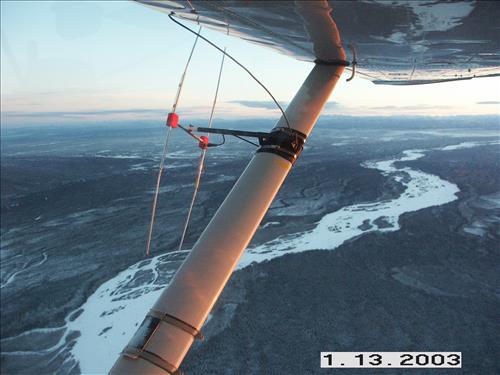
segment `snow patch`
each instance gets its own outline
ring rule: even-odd
[[[119,353],[128,342],[148,311],[157,299],[164,288],[170,281],[187,252],[183,251],[164,254],[138,262],[101,285],[80,308],[69,314],[66,320],[66,332],[55,349],[66,345],[79,363],[82,373],[107,373],[117,358]],[[396,167],[397,162],[417,160],[431,150],[406,150],[398,157],[387,160],[374,160],[363,163],[363,167],[378,170],[384,175],[401,183],[406,188],[399,197],[389,200],[363,203],[344,207],[323,217],[311,231],[284,235],[258,246],[247,249],[236,268],[241,269],[255,262],[262,262],[286,254],[318,249],[332,250],[346,241],[362,234],[375,231],[384,232],[399,230],[399,217],[405,213],[448,203],[457,199],[458,187],[454,184],[427,173],[407,167]],[[486,144],[477,142],[472,146],[472,143],[444,147],[439,149],[443,151]],[[66,338],[76,331],[81,335],[66,344]],[[262,226],[278,225],[278,222],[270,222]]]

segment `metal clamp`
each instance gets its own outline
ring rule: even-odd
[[[256,152],[265,152],[277,154],[294,164],[303,149],[307,136],[304,134],[292,128],[280,127],[272,130],[268,137],[264,140],[260,140],[261,147]]]
[[[158,355],[152,352],[147,350],[148,344],[153,336],[159,328],[162,322],[172,325],[191,335],[196,339],[203,340],[204,338],[201,332],[189,324],[180,319],[161,311],[152,309],[147,315],[131,341],[125,348],[122,353],[125,357],[132,359],[136,359],[140,358],[158,367],[172,375],[181,375],[182,373],[172,364]]]
[[[191,335],[196,339],[200,340],[204,340],[204,335],[198,330],[189,324],[182,320],[176,317],[166,313],[157,310],[151,309],[148,315],[152,316],[161,320],[162,321],[172,325],[182,330]]]
[[[140,358],[167,372],[172,375],[182,375],[183,373],[174,365],[155,354],[146,350],[142,350],[135,348],[131,346],[126,346],[122,353],[122,355],[131,359],[136,359]]]
[[[191,133],[196,132],[203,132],[226,135],[230,135],[246,140],[241,137],[250,137],[257,138],[259,142],[258,145],[254,143],[250,142],[256,146],[261,146],[256,152],[267,152],[276,154],[284,158],[294,164],[301,152],[305,143],[307,136],[301,132],[294,129],[293,128],[283,127],[274,128],[270,133],[249,131],[236,130],[226,129],[208,128],[189,126],[185,128],[180,125],[178,126],[195,138],[199,138]]]
[[[356,72],[356,67],[358,63],[357,60],[356,54],[356,50],[353,44],[349,44],[349,47],[351,50],[353,57],[351,65],[352,65],[352,70],[351,75],[347,80],[346,78],[346,82],[350,82],[355,76]]]

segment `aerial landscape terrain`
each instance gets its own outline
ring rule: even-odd
[[[498,116],[412,117],[371,117],[327,116],[321,117],[301,156],[269,210],[203,329],[206,339],[195,344],[181,367],[186,374],[314,374],[330,372],[319,367],[320,351],[460,351],[463,355],[463,369],[428,370],[433,374],[500,374],[498,333],[500,329],[498,288],[500,271],[500,126]],[[87,125],[1,128],[1,374],[106,374],[252,157],[255,147],[232,137],[221,147],[209,150],[200,190],[182,251],[178,246],[193,189],[199,151],[196,143],[180,131],[174,133],[161,187],[151,257],[145,254],[146,238],[164,132],[162,123],[132,122]],[[254,130],[270,130],[274,121],[261,119],[254,121],[219,121],[216,126]],[[365,373],[401,374],[397,369],[382,369]],[[361,373],[345,369],[346,374]]]

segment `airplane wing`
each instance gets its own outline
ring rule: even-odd
[[[182,361],[195,339],[199,339],[205,321],[282,184],[298,157],[323,108],[344,70],[347,58],[344,43],[356,45],[359,73],[376,83],[387,84],[422,84],[500,74],[498,59],[498,2],[432,1],[353,2],[333,1],[233,1],[152,1],[140,0],[140,2],[184,20],[191,21],[282,52],[301,60],[316,62],[312,70],[272,131],[267,134],[249,164],[192,248],[167,288],[162,293],[111,370],[111,374],[135,373],[140,374],[177,374]]]
[[[363,1],[264,1],[248,0],[244,1],[168,0],[136,0],[154,9],[168,13],[174,12],[176,17],[270,48],[303,61],[331,61],[337,59],[339,47],[353,45],[357,56],[357,73],[377,84],[408,85],[442,82],[500,75],[500,45],[499,40],[500,18],[500,2],[490,1]],[[340,43],[332,37],[331,27],[336,27],[341,39]],[[352,51],[346,48],[348,59],[352,60]]]

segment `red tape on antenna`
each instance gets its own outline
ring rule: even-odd
[[[208,136],[201,136],[200,135],[199,140],[200,138],[198,146],[203,150],[209,149],[208,148],[208,144],[209,139]]]
[[[167,126],[173,128],[177,128],[179,122],[179,118],[177,114],[172,112],[168,114],[168,115],[166,123]]]

